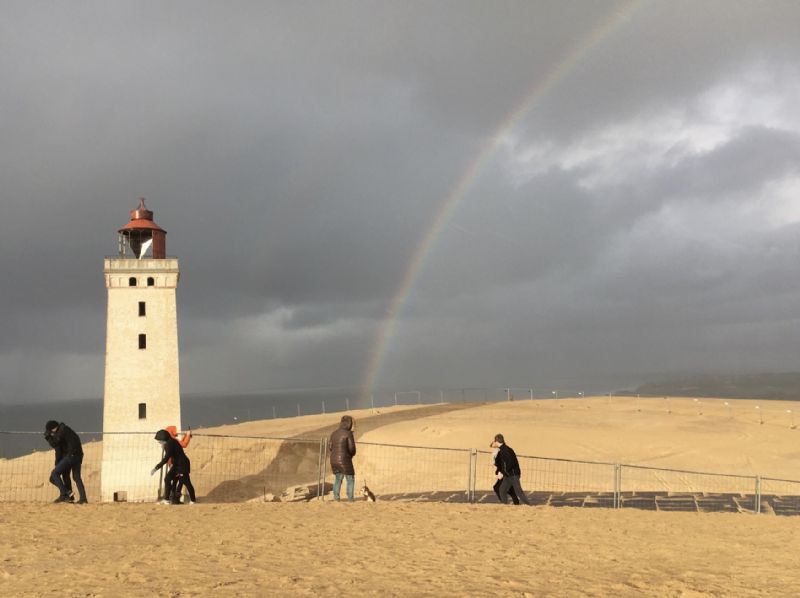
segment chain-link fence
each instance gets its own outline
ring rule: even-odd
[[[522,488],[526,491],[532,504],[549,504],[555,506],[615,506],[614,464],[549,458],[518,456],[522,474],[520,480]],[[476,502],[496,501],[494,486],[496,480],[493,453],[485,451],[475,451],[475,482],[473,493]]]
[[[759,508],[758,477],[710,473],[671,469],[624,465],[618,465],[618,486],[620,508],[634,508],[671,511],[680,510],[714,511],[721,512],[757,512]]]
[[[400,500],[424,499],[455,500],[467,501],[472,473],[471,451],[467,449],[449,449],[368,443],[358,443],[356,459],[357,490],[365,485],[385,498]],[[326,487],[330,487],[334,476],[327,470]]]
[[[322,467],[325,457],[320,440],[205,435],[195,434],[186,450],[191,462],[191,478],[198,496],[214,502],[239,502],[255,499],[261,500],[270,495],[280,498],[294,487],[307,487],[305,496],[321,494]],[[89,500],[154,501],[165,495],[163,473],[151,477],[150,470],[162,458],[162,449],[150,433],[80,433],[84,454],[81,469],[81,475]],[[43,502],[52,500],[59,494],[49,480],[54,464],[54,451],[48,447],[41,433],[21,432],[0,432],[0,501],[24,501]],[[21,444],[33,446],[39,449],[23,456],[5,458],[10,444],[16,454]]]
[[[54,451],[49,448],[41,433],[25,432],[0,432],[0,501],[10,501],[41,502],[51,500],[59,494],[48,481],[54,465]],[[102,443],[95,441],[103,435],[79,433],[83,444],[84,456],[82,467],[82,478],[88,496],[95,497],[100,496],[100,476],[102,453]],[[14,456],[8,459],[8,455],[17,455],[26,448],[30,451],[23,456]]]
[[[800,514],[800,481],[539,457],[520,456],[521,484],[532,505],[628,508],[671,511],[762,512],[784,515]],[[334,477],[330,470],[327,439],[283,438],[194,434],[186,451],[191,460],[191,477],[198,499],[209,502],[236,502],[272,500],[293,501],[330,496]],[[451,502],[497,502],[493,486],[497,480],[491,451],[395,445],[359,442],[355,459],[357,496],[365,484],[382,500],[446,501]],[[150,470],[161,458],[161,449],[151,434],[80,433],[84,451],[82,478],[90,501],[154,501],[165,494],[163,478],[150,475]],[[54,465],[54,455],[38,432],[0,432],[0,501],[43,502],[53,500],[58,493],[48,480]],[[20,444],[36,449],[18,457]]]
[[[325,455],[322,441],[313,439],[297,439],[256,437],[210,436],[195,434],[186,451],[192,462],[191,478],[199,496],[213,502],[241,502],[249,500],[311,498],[321,494],[320,483]]]
[[[781,515],[789,515],[800,514],[800,481],[766,478],[758,478],[758,483],[760,500],[759,505],[759,511]]]

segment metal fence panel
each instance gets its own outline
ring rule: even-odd
[[[215,502],[241,502],[249,500],[277,499],[282,497],[286,500],[307,499],[317,495],[320,475],[320,465],[321,441],[314,439],[287,439],[252,437],[208,436],[196,434],[186,451],[193,463],[191,475],[198,497],[203,497]]]
[[[771,512],[777,515],[800,515],[800,481],[787,480],[770,478],[760,478],[761,512]]]
[[[620,507],[677,511],[719,511],[726,512],[757,511],[758,506],[756,477],[750,476],[743,476],[689,471],[628,465],[620,465]]]
[[[800,515],[800,481],[524,456],[518,456],[522,471],[521,483],[532,503],[559,506],[597,506],[667,510],[768,512],[780,515]],[[326,439],[293,439],[195,434],[186,452],[192,463],[191,476],[198,498],[214,502],[239,502],[264,499],[305,500],[330,493],[334,477],[330,470]],[[380,499],[399,500],[496,501],[492,488],[496,480],[491,451],[378,444],[358,442],[355,462],[357,495],[365,483]],[[118,484],[128,490],[130,500],[156,500],[161,490],[158,477],[148,474],[162,452],[151,434],[116,434],[80,433],[84,448],[82,476],[90,502],[110,499],[109,492]],[[57,490],[48,482],[55,456],[39,432],[0,432],[0,501],[48,502],[57,497]],[[103,487],[100,474],[106,448]]]
[[[518,455],[521,472],[521,486],[534,504],[573,504],[577,506],[614,506],[614,464],[535,457]],[[474,491],[478,501],[495,500],[493,486],[497,480],[492,452],[484,451],[477,451],[477,459]]]
[[[357,446],[357,454],[355,460],[356,482],[356,494],[365,483],[378,497],[411,500],[460,499],[466,501],[468,497],[471,461],[469,449],[448,449],[377,444],[361,442]],[[334,475],[328,466],[325,482],[326,492],[332,489]],[[345,497],[345,483],[340,496]]]
[[[0,436],[0,490],[0,501],[9,502],[51,502],[59,495],[58,490],[49,481],[50,474],[55,464],[55,455],[41,433],[19,432],[2,432]],[[93,441],[99,435],[95,434],[79,434],[83,443],[84,457],[82,465],[82,478],[87,494],[91,497],[98,497],[100,492],[100,464],[102,456],[102,443]],[[21,451],[27,454],[20,455]]]
[[[314,440],[195,435],[186,451],[192,463],[191,477],[198,498],[205,498],[217,502],[240,502],[272,495],[317,495],[320,476],[320,440]],[[150,476],[150,469],[161,459],[161,449],[151,434],[80,433],[84,452],[81,475],[90,501],[111,501],[114,489],[125,489],[126,500],[155,501],[163,493],[158,475]],[[48,480],[54,465],[54,450],[43,448],[34,452],[9,459],[0,459],[0,501],[21,501],[48,502],[58,496],[57,490]],[[20,444],[34,443],[47,446],[41,434],[7,434],[0,434],[0,441],[6,439],[18,452]],[[100,476],[104,446],[117,457],[105,465],[103,491]],[[309,487],[305,493],[298,487]]]

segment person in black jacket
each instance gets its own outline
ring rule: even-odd
[[[332,433],[329,442],[331,468],[335,476],[333,488],[333,496],[335,501],[339,501],[342,479],[345,478],[347,483],[347,497],[350,502],[354,501],[355,472],[352,458],[356,453],[356,446],[352,431],[353,427],[353,418],[347,414],[341,417],[339,428]]]
[[[83,453],[81,441],[77,434],[68,425],[50,419],[45,425],[45,436],[48,442],[56,452],[56,464],[50,475],[50,482],[59,489],[60,495],[54,502],[70,502],[71,489],[64,482],[64,476],[68,477],[71,473],[79,492],[79,505],[88,503],[81,475],[81,467],[83,459]]]
[[[57,465],[62,458],[62,453],[60,445],[56,441],[49,430],[46,425],[44,436],[49,445],[54,449],[55,457],[54,466]],[[74,495],[70,475],[71,470],[68,470],[61,473],[60,477],[65,488],[67,497],[67,502],[74,502]],[[58,502],[62,502],[59,499]]]
[[[505,502],[501,496],[500,492],[500,488],[503,478],[498,461],[499,449],[499,444],[494,440],[489,446],[494,449],[492,457],[493,464],[495,468],[496,481],[493,486],[493,489],[497,497],[500,502]],[[509,487],[509,495],[515,505],[518,505],[520,501],[513,487]]]
[[[165,477],[165,484],[168,489],[168,497],[172,504],[180,504],[180,494],[176,486],[181,485],[186,487],[189,493],[190,504],[194,504],[196,500],[195,491],[190,479],[190,462],[179,442],[170,435],[168,431],[162,429],[156,433],[155,438],[162,446],[164,450],[164,455],[161,461],[155,465],[151,472],[151,476],[171,460],[172,464]]]
[[[521,471],[518,460],[514,451],[504,442],[504,438],[502,434],[497,434],[494,439],[497,444],[499,449],[496,461],[497,467],[500,472],[498,475],[502,475],[502,480],[499,489],[499,499],[505,504],[507,504],[507,496],[510,488],[513,488],[519,500],[527,505],[531,505],[527,497],[521,487],[520,482]]]

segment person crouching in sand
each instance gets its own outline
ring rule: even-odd
[[[354,501],[355,472],[352,458],[356,453],[356,446],[353,434],[354,422],[353,418],[347,414],[341,417],[339,428],[332,433],[329,441],[330,459],[331,467],[335,477],[333,488],[333,496],[335,501],[339,501],[342,478],[346,479],[348,501]]]

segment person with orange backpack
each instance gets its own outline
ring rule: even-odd
[[[176,476],[173,485],[167,489],[167,500],[171,502],[175,501],[180,502],[184,485],[183,476]],[[192,436],[191,428],[180,438],[178,438],[178,431],[176,426],[172,425],[164,428],[170,435],[173,439],[177,440],[182,448],[187,448],[191,440]],[[166,464],[171,468],[172,466],[172,461],[171,460]]]
[[[169,462],[173,463],[165,477],[165,483],[170,492],[169,497],[171,504],[180,504],[180,495],[175,492],[185,485],[189,493],[189,504],[194,504],[196,500],[194,488],[190,479],[190,461],[186,455],[179,441],[163,428],[156,433],[155,438],[162,446],[164,450],[164,455],[161,461],[155,465],[151,472],[151,476]]]

